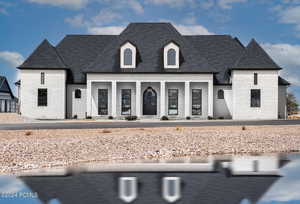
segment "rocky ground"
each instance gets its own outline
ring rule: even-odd
[[[207,157],[208,155],[233,154],[251,154],[264,153],[287,152],[298,152],[300,149],[300,126],[248,126],[244,128],[240,126],[233,127],[207,127],[191,128],[185,127],[138,129],[105,129],[71,130],[62,130],[0,131],[0,174],[15,173],[24,170],[57,167],[62,167],[78,165],[85,163],[105,163],[140,160],[167,159],[165,160],[181,157]]]

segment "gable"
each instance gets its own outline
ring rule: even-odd
[[[7,81],[5,77],[1,76],[0,77],[0,92],[7,93],[9,93],[10,94],[12,98],[14,98],[13,94]]]

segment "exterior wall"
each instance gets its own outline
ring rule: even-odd
[[[278,93],[278,115],[280,119],[285,119],[287,116],[286,104],[287,102],[286,98],[287,94],[287,86],[279,86]]]
[[[86,117],[86,85],[82,85],[71,84],[67,85],[67,117],[69,118],[73,118],[76,114],[77,116],[77,118],[82,119]],[[80,99],[75,98],[75,91],[76,89],[80,89],[81,91],[81,98],[78,98]]]
[[[136,94],[136,90],[135,83],[131,82],[120,82],[122,83],[117,83],[117,115],[122,116],[121,114],[122,100],[122,89],[131,89],[131,115],[136,115],[136,99],[135,101]],[[123,117],[125,117],[124,114]]]
[[[230,86],[214,86],[214,117],[219,118],[219,117],[223,117],[224,119],[228,119],[232,118],[232,87]],[[224,99],[218,99],[218,92],[221,88],[224,92]]]
[[[260,71],[256,70],[232,70],[232,80],[233,102],[233,119],[238,120],[261,119],[278,119],[278,71],[270,70],[264,70]],[[261,89],[261,107],[256,108],[250,107],[250,89]],[[258,84],[254,86],[254,73],[258,73]]]
[[[12,100],[12,98],[10,94],[11,93],[6,93],[0,92],[0,113],[3,112],[15,112],[15,108],[16,104],[15,100]]]
[[[191,117],[195,118],[206,119],[207,119],[208,115],[208,87],[207,83],[201,83],[203,82],[198,83],[196,82],[192,82],[190,86],[190,105],[189,103]],[[202,89],[202,115],[200,116],[193,116],[192,113],[192,89]]]
[[[42,70],[20,70],[21,84],[21,90],[22,88],[21,97],[21,105],[22,115],[30,118],[43,119],[64,119],[66,115],[66,74],[65,70],[49,70],[46,69]],[[38,106],[37,103],[38,92],[38,88],[47,88],[48,93],[47,102],[47,106]],[[41,71],[45,73],[45,84],[41,85],[40,75]]]

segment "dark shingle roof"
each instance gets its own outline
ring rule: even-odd
[[[47,40],[43,41],[33,53],[19,68],[65,68],[68,72],[68,83],[86,83],[85,74],[88,72],[93,73],[97,72],[116,73],[130,72],[139,73],[207,73],[215,73],[215,84],[230,84],[230,69],[281,69],[259,45],[255,40],[252,40],[246,48],[240,42],[237,38],[233,38],[229,35],[211,35],[183,36],[169,23],[131,23],[127,27],[120,35],[68,35],[54,48]],[[137,47],[137,67],[134,69],[120,69],[120,46],[129,41]],[[180,46],[180,69],[164,69],[163,62],[163,47],[172,41]]]
[[[9,93],[13,99],[14,98],[15,98],[10,88],[7,80],[6,77],[2,76],[0,76],[0,92]]]
[[[54,47],[46,40],[44,40],[37,48],[25,61],[19,68],[36,68],[38,69],[43,68],[62,69],[66,68],[66,66]]]
[[[116,40],[117,36],[111,35],[68,35],[57,45],[56,49],[64,60],[64,61],[68,66],[71,72],[70,71],[69,79],[75,83],[85,83],[85,76],[82,70],[86,67],[97,58],[97,57],[103,50],[106,46]]]
[[[238,61],[235,64],[232,68],[235,69],[281,69],[271,58],[261,47],[253,38],[251,41],[245,49]]]
[[[290,84],[288,81],[279,76],[278,79],[278,84],[281,85],[289,86]]]
[[[85,71],[88,72],[204,72],[208,73],[215,72],[214,68],[209,63],[192,45],[189,41],[182,36],[170,23],[131,23],[114,41],[109,44],[97,58],[96,60],[89,65]],[[135,45],[137,49],[138,55],[137,65],[135,69],[120,69],[120,59],[119,55],[120,46],[128,41]],[[180,69],[164,69],[163,62],[163,47],[171,42],[175,42],[180,48],[180,52],[181,60]]]

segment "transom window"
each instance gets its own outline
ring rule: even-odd
[[[47,89],[38,89],[38,106],[47,106]]]
[[[259,89],[252,89],[251,92],[251,107],[260,107],[261,105],[261,90]]]
[[[75,97],[76,99],[80,99],[81,97],[81,90],[80,89],[76,89],[75,92]]]
[[[122,89],[122,94],[121,92],[122,97],[121,101],[122,109],[121,114],[124,115],[131,115],[131,89]]]
[[[178,115],[178,89],[169,89],[168,92],[168,114],[171,115]]]
[[[131,49],[130,48],[126,48],[124,52],[124,65],[131,66],[132,64],[132,56],[133,54]]]
[[[218,99],[224,99],[224,91],[225,90],[222,89],[218,90],[217,95],[218,95]]]
[[[200,89],[192,89],[192,115],[202,115],[202,90]]]

